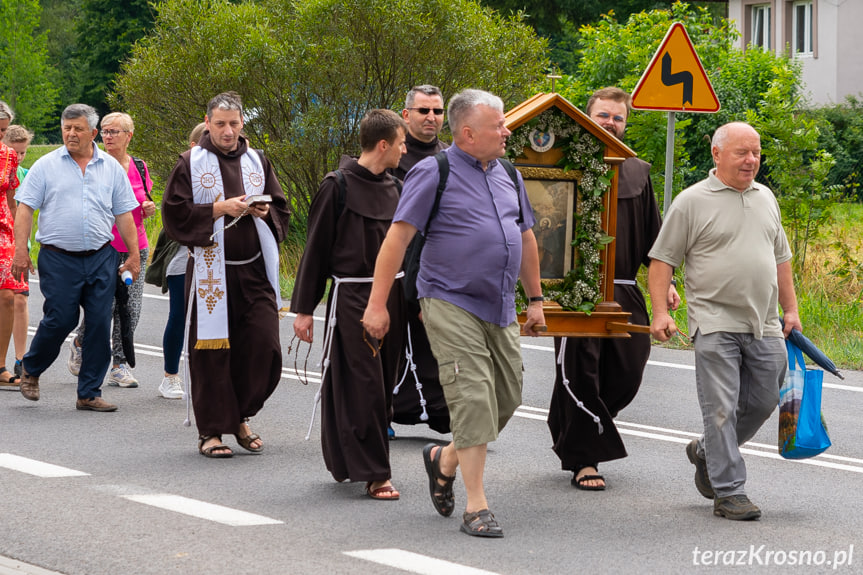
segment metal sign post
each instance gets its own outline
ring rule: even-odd
[[[664,214],[670,208],[672,196],[675,126],[675,112],[688,112],[715,113],[721,106],[683,25],[677,22],[672,24],[632,94],[632,108],[637,109],[664,111],[668,112],[664,198]]]
[[[666,152],[665,177],[663,211],[663,215],[667,213],[670,207],[672,198],[673,170],[675,133],[675,112],[669,110],[667,121]]]

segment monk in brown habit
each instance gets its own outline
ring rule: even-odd
[[[425,423],[432,429],[440,433],[450,433],[450,417],[439,378],[438,364],[433,355],[425,328],[420,318],[419,302],[414,299],[406,301],[408,329],[406,353],[402,356],[399,371],[399,383],[394,391],[393,404],[393,422],[408,425]],[[444,125],[444,102],[442,92],[438,87],[430,85],[414,86],[407,94],[402,116],[407,125],[406,144],[407,151],[400,161],[398,167],[390,172],[403,181],[408,171],[421,160],[450,147],[438,137]]]
[[[314,337],[312,314],[323,296],[328,279],[332,278],[323,346],[325,360],[320,394],[322,450],[326,467],[337,481],[364,481],[367,495],[377,500],[397,500],[400,493],[392,486],[387,430],[392,408],[392,393],[396,382],[399,360],[404,351],[404,304],[400,281],[395,283],[388,300],[388,309],[394,324],[401,326],[379,341],[364,330],[361,320],[370,292],[377,254],[388,230],[399,199],[400,183],[385,170],[396,167],[405,149],[406,123],[391,110],[370,110],[360,123],[360,159],[343,157],[337,171],[327,174],[311,204],[309,215],[307,243],[299,267],[291,300],[291,311],[297,313],[293,332],[303,341],[311,343]]]
[[[613,421],[617,414],[633,400],[639,388],[650,351],[650,335],[633,333],[631,339],[603,338],[555,338],[555,358],[559,355],[561,344],[566,346],[562,365],[557,365],[548,423],[554,443],[552,447],[560,459],[562,469],[573,471],[572,486],[584,490],[598,491],[606,488],[604,477],[598,474],[598,463],[627,457],[626,449]],[[620,166],[618,190],[614,299],[627,312],[631,313],[630,322],[642,325],[650,325],[645,301],[635,279],[641,265],[649,265],[648,253],[659,231],[661,221],[649,174],[651,165],[637,158],[629,158]],[[623,139],[631,102],[629,94],[617,88],[605,88],[594,93],[587,105],[588,116],[619,139]],[[669,307],[675,310],[681,301],[673,285],[668,292]],[[582,401],[586,410],[579,407],[572,395]],[[569,392],[563,382],[568,381]]]
[[[282,359],[278,327],[281,299],[278,286],[278,243],[284,239],[289,224],[290,208],[269,160],[250,147],[241,133],[243,126],[242,102],[237,94],[228,91],[213,98],[208,105],[205,132],[195,147],[182,153],[167,183],[163,208],[163,221],[167,236],[190,248],[186,277],[187,308],[191,310],[187,348],[192,403],[199,433],[198,452],[208,457],[231,457],[231,448],[222,442],[222,434],[234,434],[239,444],[252,453],[262,452],[264,445],[260,437],[250,431],[247,420],[258,412],[275,389],[281,377]]]

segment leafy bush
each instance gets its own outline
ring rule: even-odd
[[[465,87],[479,87],[499,94],[510,107],[526,98],[546,65],[544,42],[516,16],[506,18],[469,0],[410,2],[403,0],[311,0],[292,2],[285,0],[233,3],[223,0],[169,0],[161,4],[153,33],[137,44],[118,77],[112,99],[114,107],[131,113],[137,124],[135,147],[159,175],[167,174],[184,148],[188,131],[204,116],[207,101],[218,92],[232,89],[242,94],[247,111],[246,131],[253,146],[264,149],[293,204],[296,223],[303,227],[311,199],[327,171],[335,168],[341,153],[357,153],[359,120],[369,108],[402,109],[405,93],[414,85],[424,83],[438,84],[447,96]]]

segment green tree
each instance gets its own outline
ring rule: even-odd
[[[153,9],[148,0],[81,0],[80,11],[75,22],[77,64],[79,68],[79,94],[76,100],[89,104],[95,107],[101,116],[109,112],[107,99],[114,77],[120,69],[120,65],[130,52],[133,45],[138,39],[142,38],[153,25],[154,17]]]
[[[704,177],[713,166],[710,138],[717,127],[731,121],[748,121],[760,131],[765,159],[758,180],[771,186],[785,209],[786,224],[795,244],[795,262],[801,267],[805,261],[806,245],[825,221],[836,190],[824,181],[833,161],[828,155],[815,153],[820,127],[801,113],[805,103],[801,99],[800,66],[796,61],[754,48],[742,51],[732,46],[738,35],[732,23],[721,18],[718,22],[705,8],[694,9],[682,2],[675,2],[669,10],[656,10],[631,15],[626,23],[620,23],[611,16],[605,16],[599,24],[582,27],[578,73],[561,80],[558,91],[578,106],[584,107],[590,94],[597,88],[615,85],[632,92],[672,23],[683,22],[721,104],[717,114],[679,114],[675,129],[674,177],[673,190],[678,191]],[[666,113],[634,111],[630,118],[627,134],[627,143],[652,165],[652,176],[659,195],[664,188]]]
[[[165,174],[173,165],[191,127],[202,119],[208,99],[220,91],[234,89],[242,95],[248,111],[246,130],[253,146],[265,149],[293,203],[297,222],[304,223],[310,201],[325,173],[335,167],[341,153],[358,153],[358,123],[365,111],[377,107],[400,109],[407,89],[418,83],[438,84],[447,96],[464,87],[480,87],[497,93],[511,106],[525,99],[545,67],[545,42],[516,17],[506,18],[469,0],[433,0],[421,3],[398,0],[311,0],[300,2],[273,0],[232,4],[223,0],[170,0],[161,4],[153,33],[138,43],[118,76],[112,104],[131,113],[140,126],[135,145],[157,171]]]
[[[12,107],[16,114],[16,122],[38,132],[49,122],[57,96],[57,90],[50,81],[45,34],[37,31],[41,10],[37,0],[0,0],[0,97]]]

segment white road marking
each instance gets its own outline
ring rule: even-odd
[[[0,575],[63,575],[62,573],[54,571],[50,571],[37,566],[21,562],[5,556],[0,556]]]
[[[231,526],[247,526],[283,524],[283,521],[272,519],[267,517],[180,496],[168,494],[138,494],[136,495],[123,495],[122,497],[129,500],[167,510]]]
[[[822,454],[814,458],[798,460],[786,460],[778,454],[776,445],[748,442],[740,449],[741,453],[791,462],[860,473],[863,473],[863,459],[853,458],[828,454]],[[615,424],[620,434],[658,440],[685,444],[701,434],[691,432],[615,420]],[[547,409],[537,408],[526,406],[519,406],[514,415],[522,418],[535,420],[546,421],[548,413]]]
[[[83,472],[23,457],[8,453],[0,453],[0,466],[5,468],[40,477],[47,478],[85,476],[90,474]]]
[[[374,549],[370,550],[347,551],[342,553],[346,555],[410,572],[422,575],[497,575],[496,573],[459,564],[398,549]]]

